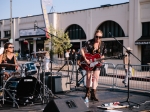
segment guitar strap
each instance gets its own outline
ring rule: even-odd
[[[104,42],[101,42],[101,51],[102,49],[101,55],[104,55],[105,51],[105,46]]]
[[[104,55],[105,51],[105,47],[104,42],[101,41],[98,47],[98,52],[97,53],[101,54],[99,55]]]

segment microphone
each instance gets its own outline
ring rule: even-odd
[[[112,36],[111,32],[108,32],[109,36],[111,36],[112,38]]]

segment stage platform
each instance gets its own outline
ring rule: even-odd
[[[110,110],[112,109],[109,108],[108,110],[101,108],[97,108],[97,107],[102,105],[103,104],[107,104],[115,102],[122,102],[127,101],[127,90],[115,90],[115,91],[110,88],[110,89],[103,87],[98,86],[97,97],[99,98],[99,102],[94,102],[90,101],[89,107],[88,110],[90,110],[85,112],[149,112],[150,110],[150,95],[149,93],[131,92],[130,95],[129,100],[136,103],[140,104],[140,106],[136,106],[136,105],[131,103],[129,107],[119,108]],[[46,106],[48,104],[42,104],[39,102],[38,102],[31,104],[27,104],[26,106],[22,105],[19,105],[19,108],[14,108],[12,107],[12,103],[9,103],[5,102],[4,106],[1,101],[0,103],[1,104],[0,111],[1,112],[43,112],[43,110]],[[85,88],[83,87],[78,87],[75,89],[74,85],[71,85],[71,90],[63,93],[55,94],[55,95],[60,97],[62,99],[70,98],[81,97],[83,98],[85,94]],[[128,102],[125,102],[124,105],[128,105]],[[59,98],[55,97],[54,100]],[[49,107],[52,108],[54,107]],[[68,112],[70,111],[65,111]],[[49,112],[51,112],[50,110]]]

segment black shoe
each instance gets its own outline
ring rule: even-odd
[[[80,83],[78,83],[77,86],[78,88],[80,85]]]
[[[126,85],[125,81],[122,81],[122,82],[125,86],[126,87],[127,87],[127,83]]]
[[[124,86],[127,87],[127,85]]]
[[[123,84],[126,84],[125,81],[122,81]]]

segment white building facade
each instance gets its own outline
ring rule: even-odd
[[[130,0],[129,2],[120,4],[112,5],[106,5],[99,7],[87,9],[68,12],[57,13],[53,13],[49,14],[49,21],[53,26],[54,28],[63,30],[64,32],[68,32],[70,38],[73,45],[72,49],[73,48],[77,50],[81,48],[85,41],[93,38],[95,31],[99,29],[103,31],[104,35],[102,39],[106,44],[107,52],[106,56],[113,56],[121,54],[125,52],[125,49],[115,40],[117,40],[126,47],[130,47],[133,49],[132,52],[137,58],[131,55],[131,64],[145,64],[150,63],[150,13],[149,15],[150,9],[150,0]],[[20,49],[23,54],[26,47],[28,47],[30,51],[38,51],[39,49],[43,49],[49,45],[43,41],[46,39],[45,34],[42,30],[34,30],[34,22],[37,21],[37,26],[44,29],[45,27],[43,15],[36,15],[32,16],[17,18],[13,18],[13,32],[12,36],[14,45],[16,50]],[[10,33],[10,19],[0,20],[0,25],[1,47],[8,40]],[[114,59],[106,61],[116,64],[122,63],[122,59],[112,60]],[[25,45],[24,40],[28,40],[29,44]],[[113,37],[108,34],[110,31]]]

